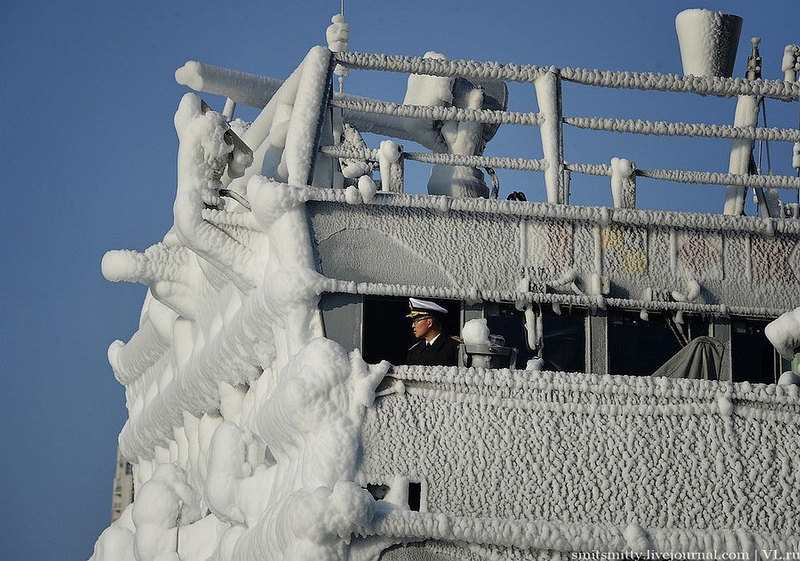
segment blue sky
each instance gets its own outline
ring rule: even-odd
[[[3,191],[8,200],[0,208],[3,313],[0,325],[3,388],[0,392],[0,495],[2,502],[0,549],[8,560],[89,558],[95,539],[108,524],[117,435],[126,417],[123,388],[115,381],[105,354],[113,339],[128,340],[136,329],[145,287],[106,282],[100,273],[100,259],[108,249],[143,249],[159,241],[172,224],[177,142],[171,118],[185,89],[174,82],[174,70],[190,59],[284,79],[312,45],[324,44],[325,30],[341,2],[333,1],[134,2],[5,0],[0,21],[2,147]],[[761,35],[765,78],[779,78],[783,46],[800,42],[800,3],[782,0],[714,2],[590,0],[553,2],[497,0],[491,2],[407,0],[401,3],[347,0],[345,14],[351,26],[351,50],[416,55],[435,49],[455,58],[548,65],[674,73],[681,71],[673,18],[682,8],[701,7],[738,14],[745,18],[735,75],[743,75],[750,36]],[[566,84],[564,113],[578,116],[601,115],[730,123],[734,102],[654,94],[635,101],[615,91],[594,99]],[[706,143],[689,142],[670,152],[647,140],[616,152],[621,135],[593,139],[570,132],[567,159],[607,164],[611,156],[629,156],[641,167],[669,167],[660,160],[669,154],[700,170],[727,171],[727,145],[712,150]],[[642,196],[643,204],[715,211],[722,206],[722,191],[711,189],[657,188]],[[797,126],[798,104],[769,106],[770,126]],[[576,201],[595,204],[611,202],[605,183],[583,189],[575,183]],[[523,180],[509,177],[502,191],[525,189],[531,199],[544,197],[539,175]],[[533,89],[528,86],[512,89],[514,108],[533,108]],[[511,138],[502,142],[517,155],[540,157],[540,148]],[[380,94],[361,88],[374,78],[353,76],[345,84],[346,91],[375,96]],[[776,172],[791,173],[785,147],[771,150]],[[404,81],[380,76],[381,89]],[[209,104],[220,110],[223,101],[208,97]],[[402,87],[387,95],[401,101]],[[678,117],[677,110],[689,109],[689,116]]]

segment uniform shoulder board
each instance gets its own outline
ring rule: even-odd
[[[451,336],[451,338],[460,344],[464,344],[464,340],[460,337],[456,336]]]
[[[422,341],[419,341],[413,345],[407,350],[410,351],[422,343]]]

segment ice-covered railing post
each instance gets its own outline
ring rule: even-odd
[[[537,100],[543,121],[540,125],[543,152],[546,163],[546,168],[544,174],[548,203],[567,204],[569,200],[568,186],[565,180],[563,149],[563,138],[561,88],[561,79],[559,69],[552,67],[540,76],[534,82]]]
[[[800,45],[794,44],[790,44],[785,47],[784,51],[784,55],[781,68],[784,73],[785,81],[790,82],[796,82],[798,78],[797,74],[800,69]],[[800,175],[800,142],[794,142],[793,151],[792,166],[797,170],[797,174]],[[792,209],[791,216],[797,218],[799,205],[796,204],[794,209]]]
[[[345,52],[349,51],[349,25],[345,22],[343,13],[332,16],[331,24],[326,31],[326,38],[329,50],[333,53]],[[334,69],[334,74],[338,77],[339,93],[343,91],[344,78],[350,73],[347,68],[341,64],[337,64]]]
[[[403,155],[403,147],[391,140],[385,140],[380,142],[380,147],[378,151],[378,158],[381,176],[381,191],[388,192],[403,193],[403,178],[404,174]]]
[[[636,204],[636,183],[635,164],[627,159],[614,157],[611,161],[611,179],[613,203],[615,208],[635,208]]]

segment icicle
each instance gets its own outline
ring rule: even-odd
[[[527,338],[527,344],[530,349],[535,350],[539,350],[542,345],[542,333],[541,314],[536,314],[533,310],[532,306],[530,304],[526,306],[524,314],[525,320],[525,327]]]
[[[643,292],[642,299],[645,302],[651,302],[653,299],[653,289],[650,287],[646,287]],[[649,315],[646,307],[642,307],[640,311],[640,318],[644,321],[649,321]]]

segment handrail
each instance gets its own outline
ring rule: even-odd
[[[741,127],[700,123],[690,123],[593,117],[563,117],[563,123],[577,128],[600,131],[660,136],[674,136],[760,140],[780,142],[800,142],[800,130],[774,127]],[[489,124],[507,124],[529,126],[539,126],[544,120],[541,114],[532,112],[517,112],[493,110],[476,110],[453,107],[407,105],[384,101],[363,99],[358,100],[339,97],[331,100],[331,106],[348,111],[419,119],[467,122],[479,122]]]
[[[446,153],[426,152],[403,152],[401,156],[403,159],[438,165],[478,167],[489,167],[512,170],[535,171],[543,171],[548,167],[543,159],[532,159],[488,156],[462,155]],[[326,155],[344,159],[355,159],[375,162],[379,161],[379,149],[363,149],[339,146],[324,146],[320,148],[320,152]]]
[[[355,68],[409,72],[433,75],[491,78],[530,83],[550,71],[559,71],[561,79],[594,86],[681,92],[693,91],[705,95],[757,95],[784,100],[800,99],[800,83],[775,80],[754,80],[653,74],[649,73],[621,72],[492,63],[485,63],[357,53],[335,53],[336,62]],[[756,127],[592,117],[565,117],[561,123],[578,128],[599,131],[660,136],[672,136],[789,142],[800,142],[800,129]],[[383,101],[335,95],[329,105],[349,112],[433,120],[541,126],[545,120],[541,113],[466,109],[450,107],[411,106]],[[799,190],[797,177],[788,176],[765,176],[672,170],[636,169],[635,176],[685,183],[760,187]],[[190,82],[180,81],[200,91],[219,93],[213,86],[229,75],[235,75],[242,91],[258,90],[267,81],[273,85],[280,81],[190,61],[180,71],[201,69],[206,80]],[[529,160],[518,158],[461,157],[448,159],[453,165],[488,166],[503,169],[543,171],[548,165],[542,160]],[[563,170],[587,175],[612,176],[610,166],[603,164],[561,163]],[[443,155],[427,156],[421,153],[404,154],[405,159],[431,163],[445,162]],[[323,152],[328,155],[376,160],[374,154],[367,156],[328,147]],[[260,106],[264,100],[252,100],[240,92],[236,97],[239,102]]]
[[[692,76],[550,67],[362,53],[334,53],[335,62],[351,68],[484,80],[500,80],[534,84],[541,112],[520,112],[406,105],[374,100],[342,97],[332,100],[331,105],[344,111],[432,121],[480,122],[490,124],[513,124],[541,127],[544,159],[504,158],[481,156],[459,156],[437,153],[403,153],[403,159],[444,165],[544,171],[548,202],[568,203],[568,172],[611,177],[616,205],[635,205],[635,177],[643,177],[671,182],[741,187],[800,190],[800,178],[789,176],[758,175],[661,169],[636,169],[635,164],[617,171],[610,165],[567,163],[563,157],[563,125],[600,131],[649,135],[731,139],[735,141],[757,141],[800,142],[800,130],[792,129],[591,117],[564,117],[561,111],[560,84],[564,81],[599,87],[686,93],[723,97],[744,96],[767,97],[784,101],[800,100],[800,82],[773,80]],[[322,150],[327,155],[358,159],[377,160],[377,152],[340,151],[332,146]],[[622,189],[629,194],[619,200],[616,190]]]
[[[331,106],[345,110],[367,113],[419,119],[436,120],[453,120],[463,122],[478,122],[490,124],[507,124],[537,126],[543,122],[543,118],[538,113],[528,112],[512,112],[486,109],[482,110],[464,109],[455,107],[425,106],[407,105],[375,100],[357,100],[342,98],[336,98],[331,101]]]
[[[659,136],[673,136],[738,139],[761,140],[783,142],[800,142],[800,130],[795,129],[754,127],[739,127],[728,125],[712,125],[701,123],[691,123],[588,117],[563,117],[563,123],[578,128],[609,132],[629,133]]]
[[[800,83],[777,80],[749,80],[742,78],[730,78],[620,71],[606,71],[567,67],[563,68],[455,60],[350,52],[335,53],[335,58],[338,63],[351,68],[441,76],[502,80],[516,82],[532,82],[549,71],[559,72],[562,79],[570,82],[601,87],[686,93],[724,97],[733,97],[741,95],[750,95],[788,101],[800,100]]]
[[[773,188],[800,191],[800,177],[776,175],[771,176],[661,169],[637,169],[633,171],[636,176],[678,183],[688,183],[693,184],[747,186],[757,188]],[[440,165],[479,167],[488,167],[513,170],[534,171],[543,171],[548,168],[544,159],[532,159],[489,156],[468,156],[452,154],[419,152],[403,152],[402,159]],[[377,162],[379,158],[379,149],[362,149],[338,146],[324,146],[319,149],[324,155],[346,159],[356,159]],[[612,177],[612,167],[605,164],[588,164],[571,163],[563,165],[566,170],[578,174]]]

